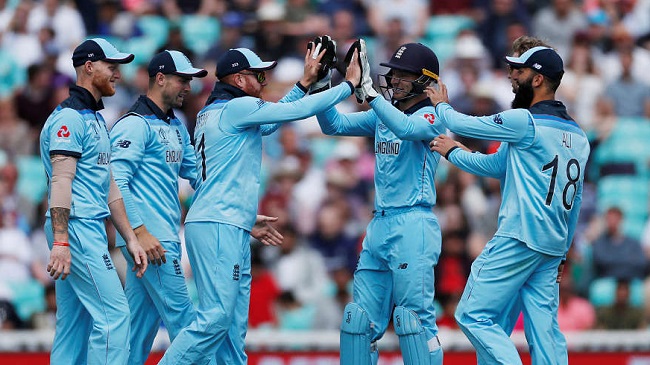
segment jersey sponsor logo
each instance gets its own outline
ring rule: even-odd
[[[401,263],[398,267],[398,269],[404,270],[405,269],[408,267],[408,263]]]
[[[166,153],[166,162],[169,163],[176,163],[181,161],[182,159],[182,151],[178,150],[167,150]]]
[[[434,124],[435,120],[435,115],[430,113],[427,113],[422,116],[431,124]]]
[[[65,125],[63,125],[57,132],[57,137],[62,138],[68,138],[71,134],[67,126]]]
[[[183,145],[182,138],[180,133],[178,129],[175,130],[177,137],[178,141],[181,146]]]
[[[377,141],[379,142],[376,142],[375,150],[375,154],[397,155],[399,154],[400,146],[400,142],[381,141]]]
[[[494,116],[493,121],[496,124],[502,125],[503,124],[503,120],[500,114],[498,114]]]
[[[97,165],[109,165],[110,159],[110,154],[105,152],[99,152],[97,161]]]
[[[382,123],[381,122],[378,126],[378,129],[383,131],[387,130],[387,127]]]
[[[130,147],[131,141],[127,140],[120,140],[116,143],[116,147],[123,148],[125,149]]]

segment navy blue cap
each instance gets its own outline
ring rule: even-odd
[[[276,61],[269,61],[265,62],[260,59],[260,57],[250,50],[245,48],[238,48],[234,49],[230,49],[223,55],[218,60],[216,68],[216,74],[219,79],[232,74],[245,70],[262,71],[271,69],[275,67],[277,63]]]
[[[82,65],[89,61],[93,62],[98,61],[103,61],[113,63],[122,63],[120,64],[130,63],[135,57],[133,54],[120,52],[110,43],[104,39],[100,38],[93,38],[85,41],[75,48],[72,58],[74,68]]]
[[[561,58],[557,52],[551,48],[539,46],[529,49],[518,57],[513,57],[509,56],[505,57],[505,61],[513,68],[521,68],[523,67],[532,69],[541,74],[553,80],[561,80],[564,73],[563,62]]]
[[[151,78],[158,73],[167,74],[173,74],[186,77],[197,77],[201,78],[206,76],[207,72],[206,70],[193,67],[189,59],[181,52],[173,50],[165,50],[155,55],[151,60],[148,66],[148,73]]]
[[[439,77],[439,61],[435,53],[428,47],[420,43],[408,43],[400,46],[393,55],[388,63],[380,63],[381,66],[408,72],[418,75],[424,75],[432,78],[437,81]]]

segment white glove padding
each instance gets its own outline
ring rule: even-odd
[[[367,50],[365,42],[363,39],[360,39],[359,52],[359,60],[361,67],[362,72],[360,85],[356,88],[354,93],[358,100],[365,100],[379,96],[378,92],[374,89],[373,84],[372,78],[370,76],[370,67],[369,62],[367,56]]]
[[[331,87],[331,83],[332,71],[331,69],[328,69],[326,75],[322,78],[313,83],[309,86],[308,93],[310,95],[315,94],[319,92],[327,90]]]

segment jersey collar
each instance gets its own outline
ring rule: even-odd
[[[169,109],[167,113],[165,113],[149,98],[145,95],[141,95],[139,101],[145,105],[157,118],[164,121],[168,123],[175,118],[175,115],[172,108]]]
[[[102,100],[96,101],[93,95],[86,89],[80,86],[76,85],[71,85],[69,91],[70,97],[78,99],[84,106],[91,110],[96,111],[102,110],[104,107]]]
[[[208,105],[212,103],[216,100],[230,100],[238,97],[249,96],[244,91],[238,88],[228,84],[221,82],[216,82],[214,88],[205,104]]]

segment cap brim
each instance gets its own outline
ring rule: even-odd
[[[269,61],[267,62],[262,62],[256,65],[252,66],[251,66],[247,69],[253,70],[257,70],[261,71],[268,70],[273,68],[277,65],[277,61]]]
[[[524,61],[519,57],[505,56],[507,57],[504,57],[505,62],[512,66],[520,67],[524,66]]]
[[[181,70],[177,70],[177,71],[173,73],[181,76],[194,77],[196,77],[201,78],[207,76],[208,73],[207,70],[195,68],[187,68],[189,69]]]
[[[110,56],[112,57],[107,57],[103,59],[103,61],[111,63],[116,63],[125,64],[129,63],[133,61],[135,57],[134,54],[124,53],[119,53],[115,54]]]

